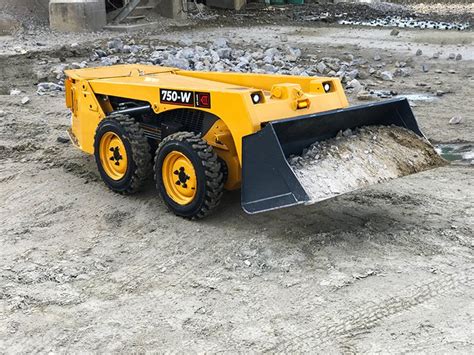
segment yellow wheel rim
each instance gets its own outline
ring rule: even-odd
[[[165,156],[162,167],[162,178],[165,189],[169,197],[175,202],[180,205],[186,205],[192,202],[196,194],[197,186],[197,180],[194,168],[192,162],[183,154],[177,151],[172,151]]]
[[[125,175],[127,170],[128,162],[127,154],[125,146],[121,138],[113,132],[106,132],[101,138],[99,146],[101,164],[106,174],[113,180],[121,180]]]

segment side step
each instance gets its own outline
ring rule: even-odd
[[[128,21],[137,21],[145,18],[148,12],[152,11],[156,7],[149,5],[142,5],[143,0],[131,0],[122,8],[112,17],[112,21],[114,24],[118,24],[122,23],[127,20]]]
[[[146,22],[148,23],[130,24],[118,24],[108,25],[103,28],[106,30],[117,32],[132,32],[142,30],[149,30],[156,29],[158,25],[158,22]]]
[[[138,7],[142,0],[132,0],[126,5],[125,5],[115,18],[113,20],[114,23],[119,23],[126,19],[135,9],[137,7]]]

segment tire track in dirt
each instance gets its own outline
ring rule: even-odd
[[[293,336],[287,338],[273,347],[266,349],[265,352],[301,352],[315,349],[326,346],[334,342],[341,341],[348,337],[352,337],[358,333],[364,332],[374,327],[382,320],[396,314],[406,311],[435,297],[449,292],[463,285],[468,287],[472,287],[474,283],[474,268],[469,268],[460,273],[443,275],[440,279],[417,286],[410,287],[396,295],[376,302],[371,302],[347,313],[340,320],[335,321],[328,317],[319,320],[315,325],[314,329],[302,332]]]

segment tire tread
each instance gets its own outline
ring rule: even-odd
[[[217,155],[214,151],[201,136],[191,132],[182,131],[172,134],[163,139],[157,149],[157,154],[169,141],[179,141],[188,143],[193,149],[201,160],[205,171],[204,171],[206,178],[206,188],[205,198],[198,212],[189,217],[183,216],[185,218],[194,220],[203,218],[207,216],[219,205],[223,192],[224,181],[223,180],[223,175],[221,172],[221,166]],[[157,158],[158,154],[155,155],[154,174],[157,177]],[[158,191],[160,189],[158,181],[156,181]]]

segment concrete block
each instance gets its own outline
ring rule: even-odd
[[[106,24],[106,18],[105,1],[101,0],[51,0],[49,5],[50,21],[50,27],[55,30],[66,32],[96,31],[103,28]]]
[[[183,19],[187,16],[183,10],[183,4],[182,0],[161,0],[163,1],[159,2],[157,6],[158,12],[162,16],[174,19]]]
[[[21,27],[21,23],[11,16],[6,14],[0,13],[0,35],[5,35],[12,34],[13,32]]]
[[[208,6],[212,7],[225,8],[230,9],[239,10],[245,6],[247,1],[245,0],[207,0],[206,3]]]

